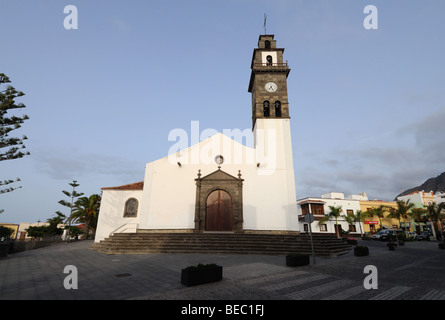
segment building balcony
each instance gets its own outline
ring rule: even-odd
[[[285,72],[287,77],[288,73],[289,75],[290,69],[288,65],[288,61],[281,63],[253,63],[252,66],[252,71],[253,73],[272,72]]]
[[[253,67],[280,67],[280,68],[284,67],[288,67],[288,61],[281,63],[255,63],[254,62]]]

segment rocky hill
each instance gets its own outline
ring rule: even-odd
[[[445,192],[445,171],[438,176],[434,178],[431,178],[427,180],[422,184],[421,185],[407,190],[398,195],[395,199],[396,200],[398,196],[401,196],[406,195],[415,191],[420,191],[424,190],[426,192],[432,191],[435,193],[439,191]]]

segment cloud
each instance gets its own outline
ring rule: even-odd
[[[386,200],[391,200],[402,191],[419,185],[429,178],[434,177],[445,171],[445,108],[424,117],[419,120],[395,130],[394,135],[390,138],[357,147],[344,146],[340,149],[333,147],[329,150],[319,150],[319,153],[308,150],[297,160],[297,164],[306,157],[310,159],[310,164],[295,167],[298,197],[319,196],[323,193],[333,191],[355,194],[365,192],[371,197]]]
[[[63,180],[77,179],[83,176],[91,177],[101,175],[114,176],[124,178],[127,180],[140,179],[144,174],[144,163],[133,160],[113,156],[96,154],[85,154],[73,149],[61,149],[46,148],[33,151],[33,157],[39,171],[48,175],[52,178]]]
[[[427,161],[433,163],[445,163],[445,107],[426,117],[420,121],[410,126],[406,127],[406,130],[410,130],[414,136],[417,149],[421,151]]]

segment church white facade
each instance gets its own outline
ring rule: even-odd
[[[192,232],[196,233],[213,232],[244,233],[294,233],[299,231],[291,139],[289,108],[287,97],[287,77],[290,71],[287,62],[283,61],[283,49],[277,48],[273,35],[260,35],[258,42],[258,48],[254,49],[251,66],[252,70],[249,89],[252,94],[252,132],[247,139],[252,139],[251,146],[243,145],[238,137],[218,133],[187,148],[182,148],[179,142],[169,155],[146,165],[144,181],[122,186],[102,189],[102,199],[95,241],[98,242],[117,233],[150,232]]]

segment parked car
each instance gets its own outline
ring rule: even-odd
[[[384,241],[388,240],[388,237],[391,236],[396,236],[397,233],[397,236],[402,236],[404,232],[400,229],[384,229],[371,236],[371,239]]]
[[[382,230],[378,232],[377,233],[372,235],[371,238],[373,240],[381,240],[382,235],[384,234],[386,230]]]
[[[427,231],[423,231],[418,237],[419,242],[421,240],[425,240],[430,241],[430,237],[432,236],[431,232]]]
[[[416,232],[409,231],[408,234],[408,238],[411,238],[415,240],[418,240],[419,236]]]

